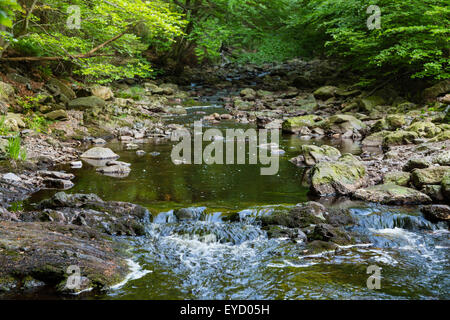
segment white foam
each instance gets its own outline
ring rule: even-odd
[[[139,279],[150,273],[154,271],[147,270],[143,270],[139,264],[134,261],[128,258],[127,262],[131,271],[125,278],[123,281],[118,284],[115,285],[110,287],[110,289],[116,290],[122,287],[128,282],[130,281]]]

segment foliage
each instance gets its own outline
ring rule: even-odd
[[[14,159],[12,160],[17,160],[21,159],[21,160],[25,161],[27,157],[27,154],[25,149],[21,147],[21,138],[18,136],[8,139],[8,144],[6,148],[9,158]]]
[[[122,78],[147,77],[152,76],[150,64],[141,56],[153,39],[163,39],[167,42],[174,42],[174,37],[181,34],[181,27],[184,23],[179,14],[171,11],[166,4],[161,1],[125,0],[111,0],[107,1],[99,0],[38,0],[32,5],[30,1],[21,0],[19,1],[26,10],[18,15],[17,22],[12,29],[14,37],[9,39],[11,47],[26,56],[51,57],[63,57],[66,61],[70,61],[76,73],[88,80],[104,83]],[[76,6],[80,8],[81,20],[79,29],[72,21],[77,14],[72,11],[71,6]],[[145,42],[140,34],[140,30],[145,30]]]
[[[5,125],[6,117],[7,116],[4,115],[0,116],[0,136],[5,136],[9,134],[10,133],[6,126]]]
[[[387,75],[407,74],[414,78],[424,78],[447,79],[450,74],[449,68],[450,10],[446,0],[415,0],[407,1],[377,0],[371,1],[370,5],[377,5],[381,10],[381,29],[369,30],[366,23],[370,15],[366,11],[369,5],[365,0],[334,1],[330,0],[313,0],[311,1],[299,1],[299,5],[305,8],[300,16],[293,14],[289,23],[294,29],[304,31],[317,43],[322,45],[322,51],[329,55],[346,59],[354,69],[369,72],[374,76]]]
[[[24,120],[28,127],[29,128],[39,133],[44,133],[48,131],[48,127],[51,122],[44,117],[42,116],[37,115],[33,115],[26,118]]]
[[[17,4],[16,0],[0,0],[0,25],[2,25],[8,27],[12,27],[12,25],[13,19],[12,21],[13,14],[15,10],[20,10],[20,6]]]
[[[42,97],[42,95],[38,95],[36,96],[31,96],[17,97],[16,101],[19,106],[22,107],[25,112],[28,112],[34,110],[39,107],[40,104],[38,103],[41,101]]]

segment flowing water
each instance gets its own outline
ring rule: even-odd
[[[174,165],[169,157],[174,143],[164,140],[143,144],[139,147],[148,153],[144,156],[138,157],[134,151],[126,151],[118,141],[106,145],[121,156],[120,160],[132,163],[132,173],[124,179],[99,175],[89,164],[78,170],[65,169],[76,174],[75,186],[70,193],[95,193],[105,200],[127,201],[148,207],[154,219],[147,227],[147,235],[140,238],[120,240],[132,243],[132,264],[134,272],[125,283],[100,296],[83,295],[79,298],[114,299],[439,299],[449,299],[450,281],[448,277],[450,238],[446,226],[428,222],[421,215],[417,207],[390,207],[350,201],[330,202],[326,204],[349,209],[358,222],[352,229],[358,236],[358,244],[315,255],[305,255],[304,246],[286,239],[268,239],[266,232],[260,228],[254,217],[267,214],[279,206],[287,207],[310,200],[305,179],[305,171],[287,161],[297,155],[301,144],[333,144],[332,141],[307,141],[295,136],[283,136],[279,147],[286,152],[280,158],[280,170],[276,176],[260,176],[260,165]],[[191,109],[187,115],[171,120],[190,125],[206,113],[226,113],[220,105]],[[381,290],[367,289],[367,268],[372,265],[381,267]],[[197,219],[187,222],[176,222],[172,211],[187,207]],[[336,145],[342,152],[360,153],[360,147],[349,140]],[[252,126],[223,121],[213,128],[251,128]],[[55,191],[42,191],[31,198],[30,204],[53,195]],[[228,217],[239,214],[239,222],[229,222]]]

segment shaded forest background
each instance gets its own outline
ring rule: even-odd
[[[284,61],[296,57],[309,59],[326,57],[342,60],[349,69],[361,73],[367,84],[398,74],[414,79],[441,80],[450,78],[449,59],[450,9],[446,0],[374,0],[369,2],[361,0],[179,0],[0,0],[0,19],[1,29],[0,50],[1,64],[27,63],[45,77],[53,74],[74,76],[86,82],[106,83],[125,78],[147,78],[162,74],[179,74],[188,66],[207,64],[260,64]],[[377,5],[381,11],[381,24],[379,29],[368,30],[367,22],[371,15],[367,10],[370,5]]]

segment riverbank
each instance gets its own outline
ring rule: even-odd
[[[390,205],[423,205],[424,216],[435,223],[449,221],[450,127],[448,120],[448,82],[427,89],[414,103],[408,101],[392,88],[386,87],[374,92],[366,92],[351,83],[354,79],[341,80],[336,65],[321,61],[309,62],[296,60],[286,64],[256,68],[194,72],[180,79],[181,84],[167,83],[168,79],[131,84],[121,83],[111,87],[80,88],[55,79],[37,87],[33,80],[24,78],[10,86],[4,81],[4,103],[9,105],[3,125],[8,135],[20,134],[27,156],[27,161],[7,161],[2,168],[1,185],[1,243],[3,269],[0,284],[2,291],[19,291],[35,287],[52,286],[62,293],[82,291],[93,288],[98,292],[122,281],[130,271],[127,262],[130,255],[118,237],[141,237],[147,235],[151,218],[148,211],[137,204],[104,201],[96,195],[69,195],[58,193],[32,210],[15,207],[17,203],[42,189],[69,190],[77,183],[74,174],[53,170],[60,165],[79,166],[93,166],[92,175],[99,171],[113,179],[125,178],[137,170],[104,145],[117,140],[121,149],[134,154],[147,155],[146,146],[167,143],[173,131],[181,127],[191,128],[191,121],[180,123],[177,119],[191,115],[203,119],[210,127],[249,126],[264,128],[279,128],[287,139],[303,142],[286,154],[293,157],[290,170],[299,170],[305,178],[302,183],[325,202],[331,198],[350,198]],[[356,224],[347,211],[338,211],[311,202],[277,212],[270,212],[270,218],[257,219],[255,224],[264,227],[256,235],[276,239],[289,238],[299,244],[297,250],[313,253],[338,249],[343,246],[361,243],[347,228]],[[74,263],[83,269],[83,286],[74,291],[64,289],[68,276],[66,269]],[[27,105],[16,97],[16,92],[29,84],[40,96],[39,101],[28,99]],[[344,144],[358,144],[362,152],[352,154],[316,141],[323,140]],[[186,212],[174,211],[175,221],[204,221],[205,217]],[[189,111],[188,107],[223,103],[224,110],[207,114],[201,109]],[[231,209],[221,220],[244,223],[246,217]],[[35,117],[48,119],[44,126],[33,127]],[[161,200],[173,204],[172,194]],[[174,178],[173,185],[182,183]]]

